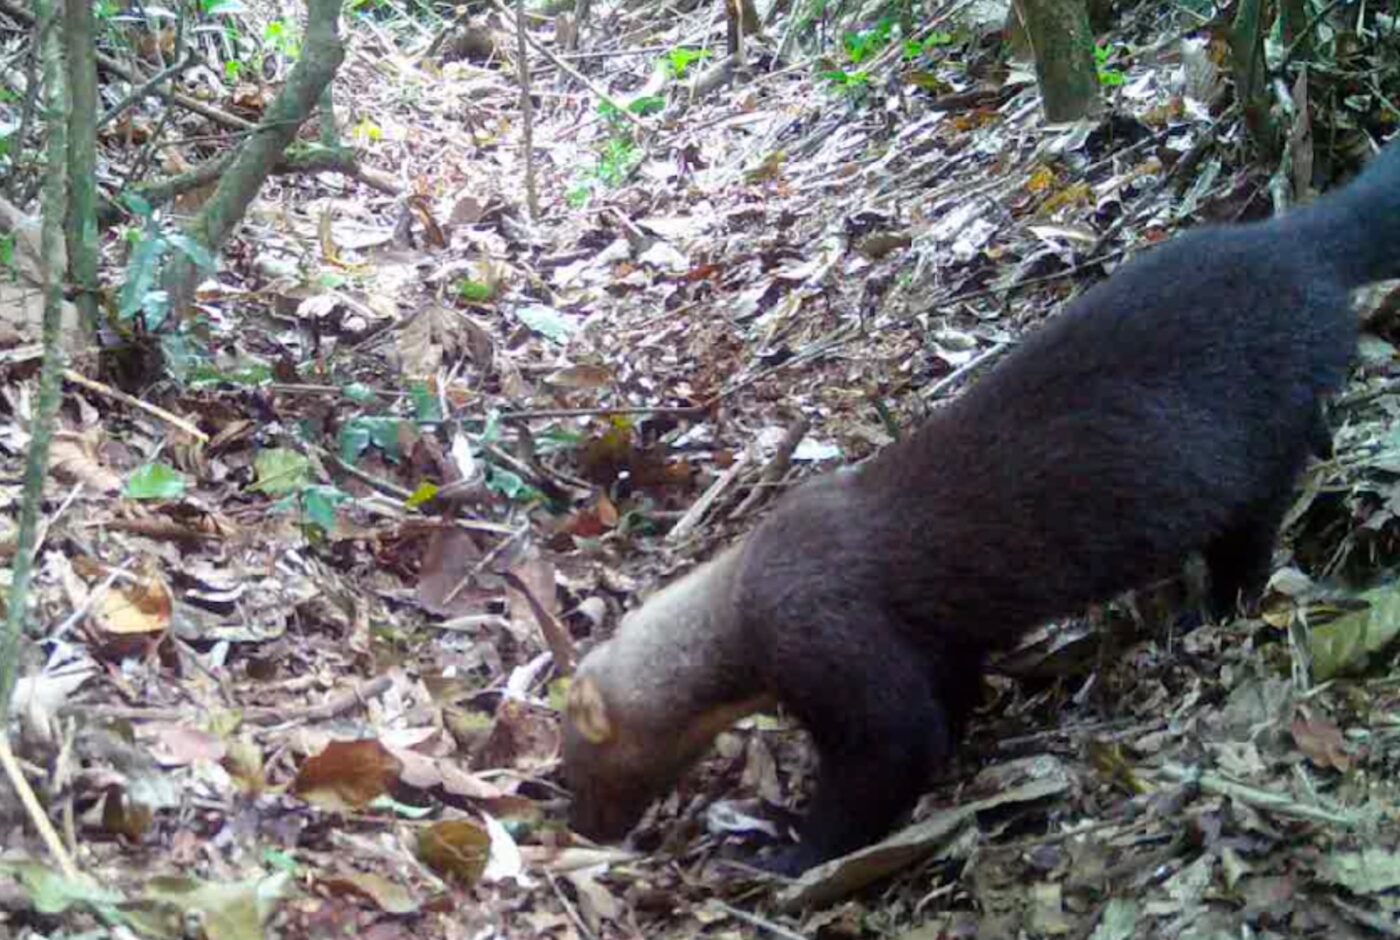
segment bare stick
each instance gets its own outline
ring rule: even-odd
[[[777,448],[775,455],[764,469],[760,477],[740,505],[730,514],[729,519],[739,519],[751,512],[768,497],[772,486],[783,478],[791,464],[791,458],[797,446],[806,435],[811,424],[805,416],[799,416],[798,420],[791,426]]]
[[[0,764],[24,807],[41,839],[57,862],[65,877],[76,883],[82,883],[82,877],[31,788],[11,750],[6,735],[0,735]]]
[[[931,400],[951,390],[978,369],[998,359],[1012,344],[1008,341],[998,341],[992,346],[978,354],[922,392],[920,397]]]
[[[65,368],[62,373],[64,379],[101,395],[118,400],[130,406],[146,412],[173,426],[202,443],[207,443],[211,439],[196,426],[184,419],[156,405],[144,401],[112,387],[88,378],[73,370]]]
[[[614,407],[569,408],[510,411],[500,412],[498,416],[501,420],[523,420],[593,416],[662,414],[680,416],[701,416],[705,410],[703,406],[620,406]]]
[[[164,82],[178,75],[199,62],[198,56],[187,52],[183,59],[159,72],[134,89],[121,101],[99,117],[97,121],[97,128],[101,128],[108,124],[125,111],[142,100]]]
[[[718,499],[735,481],[748,462],[741,454],[735,461],[692,505],[666,536],[666,541],[673,544],[684,539],[697,527],[704,516],[712,507]]]
[[[525,153],[525,180],[527,207],[532,222],[537,221],[540,213],[536,184],[533,144],[533,109],[528,61],[527,31],[524,0],[516,0],[517,65],[520,87],[520,102],[523,125],[523,145]]]
[[[809,940],[806,936],[782,925],[752,913],[733,906],[717,899],[711,899],[710,904],[715,907],[736,918],[762,930],[766,931],[783,940]]]

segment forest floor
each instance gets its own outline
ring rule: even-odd
[[[593,846],[568,834],[559,765],[561,678],[543,636],[555,625],[582,651],[660,584],[739,537],[788,484],[870,455],[979,378],[1018,337],[1135,252],[1194,224],[1268,216],[1275,171],[1305,190],[1356,168],[1389,122],[1376,78],[1339,70],[1301,101],[1284,168],[1250,162],[1237,112],[1222,105],[1221,40],[1183,9],[1153,3],[1125,11],[1101,39],[1105,118],[1047,128],[1031,71],[1001,58],[1002,10],[963,4],[931,11],[905,42],[875,20],[836,29],[826,49],[775,56],[797,15],[778,16],[747,43],[748,68],[722,82],[723,9],[602,8],[583,32],[585,86],[531,49],[538,219],[528,212],[513,23],[489,12],[430,55],[431,30],[380,5],[346,17],[348,56],[335,83],[339,123],[376,185],[332,173],[274,176],[198,296],[206,354],[128,384],[163,414],[114,398],[110,383],[67,384],[44,516],[34,623],[16,699],[15,749],[78,872],[65,873],[7,784],[0,782],[0,938],[132,936],[437,938],[840,937],[1338,937],[1400,934],[1400,843],[1394,779],[1400,756],[1400,689],[1384,655],[1400,623],[1400,595],[1386,582],[1400,528],[1400,401],[1394,294],[1377,287],[1358,299],[1368,328],[1350,385],[1330,409],[1336,453],[1307,470],[1260,617],[1173,632],[1170,584],[1037,631],[996,663],[968,739],[893,841],[788,883],[737,863],[803,802],[814,766],[809,742],[781,715],[743,721],[650,813],[627,846]],[[22,328],[7,346],[0,443],[14,518],[36,365]],[[118,181],[151,105],[103,140],[104,182]],[[255,110],[272,86],[244,79],[215,105]],[[135,264],[114,231],[104,272],[115,286]],[[554,55],[567,55],[552,17],[532,18],[531,34]],[[208,155],[188,143],[163,169]],[[1352,55],[1380,55],[1369,33]]]

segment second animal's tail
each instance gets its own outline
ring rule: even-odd
[[[1375,281],[1400,277],[1400,139],[1386,147],[1369,162],[1361,174],[1345,186],[1325,196],[1309,206],[1288,214],[1277,220],[1283,237],[1304,239],[1318,250],[1324,262],[1333,268],[1347,287],[1354,287]]]

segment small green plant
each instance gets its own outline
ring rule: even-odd
[[[5,274],[7,279],[13,281],[17,274],[14,264],[15,237],[14,233],[4,233],[0,238],[0,268]]]
[[[119,328],[157,337],[168,371],[177,382],[186,382],[191,370],[208,361],[203,343],[196,338],[206,325],[195,318],[169,325],[170,299],[161,281],[171,250],[184,255],[201,270],[212,271],[215,267],[214,259],[207,249],[182,230],[156,214],[148,202],[135,195],[127,195],[123,202],[140,223],[127,228],[123,238],[132,247],[118,296],[117,324]]]
[[[581,209],[587,205],[592,195],[592,188],[584,181],[575,185],[566,192],[565,199],[567,205],[574,209]]]
[[[854,99],[858,99],[864,96],[869,89],[871,80],[869,73],[863,70],[845,70],[837,69],[822,72],[819,76],[829,82],[829,88],[839,94]]]
[[[469,303],[484,303],[492,299],[494,292],[492,285],[465,278],[457,282],[455,286],[456,292],[461,299]]]
[[[164,289],[158,286],[171,248],[181,252],[202,269],[212,270],[215,265],[214,259],[206,249],[182,230],[156,215],[149,203],[137,196],[129,195],[125,204],[141,222],[140,226],[128,229],[125,238],[133,247],[119,296],[119,319],[126,324],[138,321],[146,333],[158,333],[169,313],[169,299]]]
[[[706,49],[697,50],[685,47],[676,47],[667,51],[661,60],[669,77],[676,80],[683,80],[690,66],[711,56],[710,50]]]
[[[873,57],[888,45],[896,27],[895,19],[886,16],[870,29],[845,33],[842,38],[842,48],[849,62],[854,65],[859,65]]]
[[[265,28],[263,36],[264,42],[269,49],[291,60],[299,59],[300,47],[300,42],[296,27],[279,18],[269,22]]]
[[[1125,81],[1125,75],[1121,70],[1109,64],[1110,59],[1115,55],[1117,48],[1108,46],[1099,45],[1095,47],[1094,55],[1098,81],[1100,85],[1107,87],[1115,87],[1123,85]]]
[[[952,33],[936,31],[921,39],[908,39],[903,42],[903,57],[906,61],[913,60],[932,53],[938,48],[950,45],[955,41]]]
[[[93,13],[97,20],[102,21],[107,21],[112,19],[121,13],[121,5],[115,0],[96,0],[93,4]]]
[[[598,156],[598,160],[594,171],[597,178],[607,186],[614,187],[622,185],[640,158],[636,146],[630,138],[615,136],[609,138],[604,144]]]
[[[240,60],[233,59],[225,62],[223,67],[225,80],[230,84],[235,84],[239,79],[240,74],[244,66]]]

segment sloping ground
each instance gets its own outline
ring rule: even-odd
[[[184,389],[156,383],[148,396],[213,437],[201,448],[159,416],[70,385],[51,491],[37,613],[46,640],[27,651],[16,746],[79,868],[111,895],[58,876],[10,791],[1,789],[0,934],[28,938],[92,928],[177,936],[191,915],[214,940],[270,935],[639,937],[729,936],[1084,937],[1340,936],[1396,933],[1395,686],[1383,652],[1400,619],[1385,573],[1394,561],[1397,457],[1393,298],[1380,289],[1365,298],[1369,329],[1353,384],[1332,410],[1337,452],[1309,470],[1262,618],[1175,633],[1155,591],[1039,632],[1000,665],[967,743],[894,843],[786,886],[741,865],[772,805],[797,807],[812,763],[800,733],[767,718],[744,723],[645,820],[631,852],[569,844],[557,771],[559,687],[543,635],[552,627],[581,646],[607,634],[642,592],[746,530],[771,493],[810,473],[864,457],[967,385],[1025,330],[1130,253],[1188,224],[1267,214],[1268,177],[1242,160],[1241,129],[1215,105],[1221,82],[1209,43],[1175,41],[1186,25],[1144,7],[1124,15],[1106,65],[1114,116],[1086,127],[1044,129],[1029,76],[1000,68],[982,30],[949,11],[929,19],[912,54],[868,36],[871,57],[768,70],[764,39],[751,44],[752,77],[691,101],[688,80],[653,71],[658,54],[720,36],[713,12],[605,11],[583,68],[625,101],[656,95],[667,103],[642,136],[580,85],[533,57],[540,221],[526,213],[514,66],[405,56],[428,38],[360,20],[336,93],[365,160],[405,188],[395,199],[333,176],[276,179],[202,298],[219,357]],[[1292,147],[1294,166],[1347,164],[1385,114],[1365,80],[1329,77],[1328,150]],[[6,456],[17,481],[27,406],[12,370]],[[152,460],[180,471],[183,493],[135,473]],[[475,25],[500,57],[515,43],[486,19]]]

